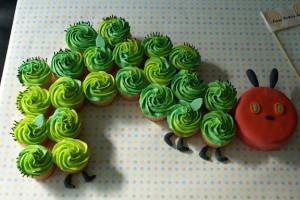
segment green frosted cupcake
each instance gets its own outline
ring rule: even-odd
[[[181,99],[190,102],[197,98],[202,98],[203,100],[207,89],[207,86],[200,77],[198,73],[196,72],[191,71],[187,70],[181,70],[180,72],[176,74],[172,80],[171,85],[171,89],[174,95],[177,99]]]
[[[31,86],[38,86],[48,89],[51,83],[51,73],[50,68],[46,61],[47,60],[37,57],[35,58],[30,58],[25,61],[18,69],[18,74],[17,76],[21,84],[28,87]]]
[[[119,91],[119,92],[124,99],[130,101],[134,101],[138,100],[143,89],[147,87],[149,84],[144,74],[143,70],[136,67],[128,67],[120,69],[117,73],[116,78],[116,84]]]
[[[83,170],[87,164],[89,160],[90,155],[90,151],[86,143],[78,139],[66,138],[56,144],[55,145],[52,150],[53,156],[53,161],[62,171],[70,173],[77,173]]]
[[[151,84],[145,88],[142,92],[140,96],[139,103],[141,109],[145,116],[152,121],[156,122],[161,121],[167,118],[167,115],[172,111],[172,107],[175,103],[174,97],[172,92],[168,87],[159,85],[160,84]]]
[[[17,159],[17,167],[23,176],[31,177],[37,180],[41,180],[46,178],[50,176],[54,168],[54,164],[52,159],[52,155],[51,151],[42,146],[38,145],[29,145],[19,153],[19,155]]]
[[[47,122],[48,134],[49,138],[53,141],[58,142],[66,138],[75,138],[80,134],[81,128],[81,123],[78,115],[76,111],[75,110],[64,107],[65,108],[60,108],[56,109],[56,110],[52,116],[50,116]]]
[[[43,115],[35,116],[30,115],[28,116],[27,116],[23,119],[19,121],[14,124],[13,133],[13,135],[16,141],[20,144],[25,146],[32,145],[38,145],[36,144],[44,145],[47,143],[48,139],[48,131]]]
[[[98,72],[91,72],[85,79],[83,83],[83,90],[86,97],[89,101],[95,105],[100,106],[105,106],[111,103],[115,97],[117,93],[117,89],[114,78],[112,75],[102,71]]]
[[[144,38],[146,39],[144,39],[142,42],[142,46],[144,47],[145,54],[149,57],[168,57],[170,53],[172,50],[173,45],[169,37],[167,36],[165,36],[159,33],[153,33]]]
[[[94,72],[103,71],[108,72],[112,71],[113,67],[114,61],[113,57],[112,52],[108,47],[100,47],[92,46],[94,47],[90,47],[84,51],[84,62],[89,72]]]
[[[204,100],[205,100],[205,104],[208,110],[210,110],[228,112],[234,107],[237,101],[237,92],[235,88],[228,82],[221,81],[217,80],[208,84],[208,88],[206,92]]]
[[[95,42],[97,35],[97,33],[93,28],[89,22],[79,22],[72,25],[66,30],[66,34],[65,39],[68,46],[71,49],[79,52],[82,53],[88,48],[92,46],[95,46]]]
[[[116,64],[121,68],[133,66],[141,66],[143,62],[144,58],[144,52],[143,48],[136,40],[132,39],[128,39],[127,41],[117,44],[113,52],[114,59]]]
[[[53,72],[56,76],[56,78],[65,77],[69,77],[77,79],[81,79],[80,78],[83,73],[84,67],[84,62],[79,52],[72,50],[64,49],[66,50],[61,50],[53,55],[51,62],[51,67]]]
[[[29,87],[24,91],[19,92],[17,99],[16,105],[18,110],[23,114],[26,116],[31,115],[32,115],[36,116],[40,114],[44,114],[47,117],[51,111],[51,105],[50,96],[48,90],[41,88],[38,86],[32,86],[30,87]]]
[[[113,49],[117,44],[127,40],[127,39],[131,37],[129,24],[124,18],[120,18],[115,16],[111,16],[109,17],[103,18],[103,20],[100,24],[99,31],[98,29],[98,34],[104,38],[109,48]]]
[[[149,83],[156,83],[164,86],[168,86],[171,82],[173,78],[176,74],[177,72],[176,68],[172,67],[165,58],[161,57],[151,57],[145,62],[144,71],[145,75]]]
[[[202,105],[203,102],[201,98],[197,98],[199,99],[195,99],[192,103],[189,103],[183,100],[180,100],[178,104],[174,105],[172,109],[172,112],[168,115],[167,120],[169,127],[177,136],[182,137],[189,137],[200,131],[200,126],[202,115],[200,109]]]
[[[85,99],[81,84],[81,81],[67,77],[63,77],[61,78],[60,78],[52,84],[49,90],[50,96],[50,97],[52,104],[55,108],[65,107],[79,111],[83,104]]]
[[[222,147],[226,145],[232,141],[236,133],[236,130],[233,118],[228,114],[221,111],[211,111],[203,116],[203,118],[201,122],[201,127],[202,137],[205,143],[209,146],[214,148],[218,148]]]
[[[173,48],[170,54],[169,59],[170,64],[172,65],[176,68],[180,70],[186,69],[187,70],[194,70],[199,66],[201,61],[201,57],[198,51],[192,46],[188,44],[183,44],[185,45],[180,45]]]

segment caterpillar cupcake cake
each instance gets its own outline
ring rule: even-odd
[[[168,36],[164,36],[164,35],[157,32],[147,35],[145,38],[141,43],[144,48],[145,54],[149,57],[163,57],[168,58],[169,55],[172,50],[173,46],[173,45],[170,38]]]
[[[51,83],[51,79],[52,73],[50,69],[50,67],[47,63],[47,61],[41,58],[37,57],[33,58],[30,58],[25,61],[20,65],[18,69],[18,73],[17,78],[18,76],[19,82],[24,86],[28,86],[26,87],[33,86],[39,86],[43,88],[47,89],[50,87]]]

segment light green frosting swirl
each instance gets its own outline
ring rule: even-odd
[[[116,83],[117,87],[120,92],[129,96],[133,96],[137,94],[140,94],[144,88],[146,88],[149,84],[144,74],[143,70],[136,67],[125,67],[127,68],[123,68],[118,71],[116,77]]]
[[[56,81],[52,84],[49,90],[52,104],[55,108],[63,107],[67,107],[71,109],[77,108],[79,106],[83,103],[85,98],[84,95],[81,84],[81,81],[67,77],[61,77]]]
[[[31,58],[24,62],[18,69],[18,74],[17,76],[21,84],[25,86],[42,86],[46,84],[47,84],[50,79],[50,68],[45,60],[38,58]]]
[[[157,117],[164,117],[168,115],[171,111],[172,107],[175,103],[175,102],[173,94],[169,88],[165,86],[162,86],[158,84],[151,84],[145,88],[140,95],[139,104],[142,111],[145,115],[152,118],[152,117],[156,118]]]
[[[130,27],[128,22],[124,19],[115,17],[116,16],[112,16],[104,19],[103,20],[100,24],[99,30],[98,31],[99,35],[103,37],[106,42],[106,43],[111,49],[113,48],[119,43],[120,43],[127,40],[126,39],[131,37],[130,31]]]
[[[229,112],[235,105],[237,101],[237,92],[235,88],[228,82],[219,81],[215,81],[208,84],[208,88],[205,95],[205,99],[204,97],[206,107],[210,110],[216,110],[214,111],[221,110],[219,111]]]
[[[99,72],[91,72],[85,79],[83,83],[83,90],[85,95],[88,100],[96,102],[103,101],[107,100],[117,93],[117,89],[114,78],[112,75],[102,71]]]
[[[64,77],[79,78],[81,75],[83,71],[84,67],[84,63],[82,58],[79,52],[72,50],[64,49],[66,50],[61,50],[54,55],[51,62],[51,66],[53,73],[57,75],[59,77]]]
[[[144,68],[144,72],[147,79],[150,83],[155,83],[166,86],[169,85],[173,78],[176,74],[177,72],[176,68],[172,67],[165,58],[161,57],[150,57],[146,62]]]
[[[51,140],[56,142],[60,142],[62,140],[66,138],[75,138],[79,135],[81,128],[81,123],[78,115],[76,111],[65,107],[66,108],[58,108],[54,113],[48,120],[47,122],[47,126],[49,130],[48,135]]]
[[[104,47],[100,47],[92,46],[94,47],[90,47],[84,51],[84,61],[85,65],[90,72],[105,71],[109,70],[112,67],[114,59],[113,58],[112,51],[108,48]]]
[[[203,116],[203,118],[201,122],[201,128],[202,136],[209,142],[213,144],[218,146],[222,146],[227,144],[231,142],[235,135],[236,131],[236,130],[233,118],[228,114],[221,111],[212,111]]]
[[[86,143],[78,139],[66,138],[56,144],[55,145],[52,151],[53,155],[53,160],[61,170],[66,172],[73,173],[81,170],[87,165],[90,155],[90,151]]]
[[[194,111],[188,102],[181,102],[181,103],[174,105],[172,109],[173,111],[168,115],[167,120],[170,129],[174,131],[175,133],[180,135],[182,137],[189,137],[193,135],[195,133],[200,130],[201,117],[202,117],[200,110],[198,110]]]
[[[144,52],[143,48],[136,40],[132,39],[128,39],[127,41],[120,43],[114,48],[113,53],[114,58],[115,62],[119,67],[124,68],[122,67],[136,66],[140,66],[143,60]]]
[[[67,29],[65,38],[66,42],[70,49],[81,52],[84,52],[88,47],[95,46],[95,42],[97,35],[97,33],[93,28],[88,22],[79,22],[71,26]]]
[[[147,37],[142,41],[142,45],[144,48],[145,54],[149,57],[165,57],[169,56],[170,52],[171,52],[173,45],[169,37],[158,34],[152,34]]]
[[[21,151],[17,159],[17,166],[19,170],[23,175],[32,177],[36,177],[45,175],[53,166],[52,155],[51,151],[42,146],[38,145],[30,145]]]
[[[194,99],[199,98],[204,98],[207,88],[207,86],[200,77],[198,73],[196,72],[191,71],[187,70],[181,70],[180,72],[176,74],[172,80],[171,87],[171,89],[175,97],[179,98],[177,99],[182,99],[188,102],[192,102]]]
[[[28,87],[25,91],[19,93],[17,97],[17,109],[25,115],[32,115],[36,116],[40,114],[45,114],[48,110],[49,107],[51,103],[49,94],[48,90],[41,88],[38,86],[30,86],[32,87]]]
[[[40,126],[35,125],[35,116],[29,115],[23,119],[16,123],[15,128],[14,126],[13,131],[14,137],[19,144],[24,145],[32,145],[39,144],[44,141],[47,137],[48,133],[48,130],[46,124],[44,124]]]
[[[176,68],[180,70],[185,69],[189,70],[193,70],[200,65],[200,61],[201,57],[199,53],[193,48],[187,45],[181,45],[174,48],[173,49],[170,54],[169,60],[172,65]]]

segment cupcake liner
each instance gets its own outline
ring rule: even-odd
[[[116,96],[117,93],[114,94],[108,99],[104,101],[97,101],[99,102],[94,101],[90,101],[93,105],[97,106],[102,107],[109,105],[111,102],[112,104],[112,102]]]
[[[146,116],[148,119],[154,122],[158,122],[163,121],[167,119],[167,116],[157,117],[152,117]]]
[[[133,96],[129,96],[125,94],[124,94],[119,91],[120,96],[125,100],[127,101],[134,102],[139,100],[140,94],[137,94]]]
[[[206,139],[204,135],[202,133],[202,138],[204,142],[205,143],[209,146],[213,148],[221,148],[227,145],[228,144],[220,145],[221,146],[212,143]]]
[[[45,179],[49,177],[53,172],[55,168],[55,167],[54,163],[53,166],[48,170],[49,171],[44,174],[44,175],[33,177],[36,181],[40,181]]]
[[[182,136],[181,134],[174,132],[174,133],[177,137],[186,138],[192,137],[194,135],[198,133],[199,133],[198,129],[197,131],[192,132],[192,134],[188,136]]]

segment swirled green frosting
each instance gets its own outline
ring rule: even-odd
[[[107,100],[117,93],[117,89],[114,78],[112,75],[102,71],[99,72],[91,72],[85,79],[83,83],[83,90],[86,97],[88,100],[96,102],[103,101]]]
[[[142,45],[144,48],[145,54],[149,57],[168,57],[172,49],[173,45],[169,37],[159,34],[155,33],[148,36],[142,41]]]
[[[155,83],[166,86],[169,85],[173,78],[177,72],[176,68],[172,67],[164,57],[150,57],[146,62],[144,68],[144,72],[147,79],[150,83]]]
[[[61,77],[56,81],[52,84],[49,90],[50,94],[50,98],[53,106],[56,108],[63,107],[67,107],[71,109],[77,108],[79,106],[83,103],[85,98],[84,95],[81,84],[81,81],[67,77]]]
[[[80,52],[84,52],[88,47],[95,46],[95,42],[97,35],[97,33],[90,24],[89,22],[79,22],[71,26],[66,30],[66,34],[65,38],[66,42],[70,49]]]
[[[75,138],[79,135],[81,128],[81,123],[78,115],[76,111],[65,107],[66,108],[58,108],[54,113],[48,120],[47,122],[47,126],[49,130],[48,137],[53,141],[58,142],[66,138]]]
[[[90,151],[86,143],[78,139],[66,138],[56,144],[55,145],[52,151],[53,155],[53,160],[61,170],[66,172],[73,173],[81,170],[87,165],[90,155]]]
[[[25,86],[42,86],[48,83],[50,79],[50,68],[45,60],[42,59],[37,57],[38,58],[34,58],[28,59],[18,68],[18,74],[17,76],[21,84]]]
[[[161,117],[167,116],[171,111],[172,106],[176,103],[175,102],[174,97],[172,92],[168,87],[159,85],[160,84],[151,84],[145,88],[140,95],[139,104],[143,113],[147,116],[152,118]]]
[[[54,55],[51,62],[51,67],[54,74],[59,77],[64,77],[79,78],[81,75],[83,71],[84,67],[84,63],[82,58],[79,52],[72,50],[64,49],[66,50],[61,50]]]
[[[48,110],[49,107],[51,103],[49,94],[48,90],[41,88],[38,86],[30,86],[32,87],[28,87],[25,91],[20,92],[17,97],[17,109],[25,115],[32,115],[36,116],[40,114],[45,114]]]
[[[219,81],[215,81],[208,84],[208,88],[205,95],[205,99],[204,97],[206,107],[210,110],[229,112],[235,105],[237,101],[237,92],[235,88],[228,82]]]
[[[194,111],[192,107],[188,102],[184,101],[179,101],[181,102],[173,106],[172,111],[168,116],[167,119],[168,124],[170,129],[174,131],[175,133],[180,135],[182,137],[189,137],[193,135],[196,132],[200,130],[200,126],[202,114],[201,115],[200,109]],[[201,105],[198,107],[200,108],[202,104],[202,99],[201,101]]]
[[[171,51],[169,59],[170,63],[171,64],[176,68],[182,70],[182,69],[193,70],[200,65],[201,56],[200,55],[197,50],[196,50],[192,47],[189,45],[179,45],[181,46],[177,46]]]
[[[129,96],[133,96],[137,94],[140,94],[144,88],[148,86],[149,84],[144,74],[143,70],[136,67],[125,67],[127,68],[123,68],[118,71],[116,77],[116,83],[117,87],[120,92]]]
[[[192,102],[194,99],[199,98],[204,98],[207,88],[207,86],[200,77],[198,73],[196,72],[191,71],[187,70],[181,70],[180,72],[176,74],[172,80],[171,85],[171,89],[175,97],[179,98],[177,99],[182,99],[188,102]]]
[[[84,61],[85,65],[90,72],[105,71],[109,70],[112,67],[114,59],[113,58],[112,51],[108,48],[104,47],[100,47],[92,46],[94,47],[90,47],[84,51]]]
[[[110,48],[114,48],[117,44],[122,42],[131,37],[130,32],[130,28],[129,24],[125,19],[116,17],[117,16],[113,16],[105,18],[104,18],[100,25],[98,32],[100,36],[102,36],[106,42],[106,43],[109,47]]]
[[[19,144],[26,145],[32,145],[39,144],[44,141],[47,137],[48,133],[48,131],[47,127],[45,123],[41,126],[37,126],[35,123],[35,116],[32,115],[28,115],[23,119],[16,123],[13,129],[13,133],[14,137]]]
[[[52,155],[51,151],[40,145],[29,145],[19,153],[19,155],[17,159],[17,166],[19,170],[23,175],[32,177],[36,177],[45,175],[53,166]]]
[[[127,41],[120,43],[114,48],[113,53],[114,58],[115,62],[118,66],[122,68],[125,67],[134,66],[138,66],[142,63],[144,54],[144,52],[143,48],[136,40],[132,39],[128,39]]]
[[[203,116],[203,118],[201,122],[201,128],[202,136],[209,142],[213,144],[218,146],[222,146],[227,144],[231,142],[235,135],[236,131],[236,130],[233,118],[228,114],[221,111],[211,111]]]

